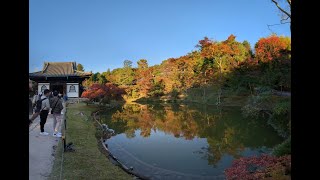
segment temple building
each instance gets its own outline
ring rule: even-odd
[[[76,62],[45,62],[42,71],[34,72],[29,74],[29,79],[38,83],[38,94],[44,91],[44,89],[48,89],[52,91],[57,90],[60,94],[65,94],[69,97],[74,98],[80,97],[82,93],[83,89],[81,84],[85,79],[89,78],[92,74],[91,72],[86,72],[78,71],[77,68]]]

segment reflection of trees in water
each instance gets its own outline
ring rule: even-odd
[[[202,148],[201,153],[208,160],[209,164],[214,165],[221,159],[224,154],[229,154],[236,158],[240,156],[240,152],[244,150],[245,147],[257,148],[268,144],[268,142],[261,140],[269,136],[267,131],[257,124],[246,121],[241,118],[241,113],[227,110],[217,109],[215,107],[205,106],[200,107],[190,106],[170,105],[172,106],[154,105],[125,104],[122,108],[110,113],[105,119],[106,123],[118,134],[125,133],[128,138],[134,138],[136,130],[141,130],[140,135],[143,137],[149,137],[152,131],[160,130],[167,134],[171,134],[176,137],[182,137],[188,140],[191,140],[196,137],[207,138],[208,147]]]
[[[214,165],[221,159],[224,154],[228,154],[236,158],[240,157],[240,153],[244,150],[244,146],[241,141],[236,135],[235,130],[234,128],[230,127],[226,128],[224,133],[222,137],[215,138],[209,137],[207,139],[209,146],[207,150],[207,157],[209,164]]]
[[[222,114],[222,109],[217,109],[212,113],[208,112],[208,108],[204,107],[203,111],[199,112],[201,117],[203,118],[200,128],[201,130],[198,132],[201,137],[207,138],[208,147],[204,147],[200,153],[205,155],[203,157],[207,159],[209,164],[215,166],[220,160],[224,154],[228,154],[236,158],[240,156],[240,152],[244,149],[244,145],[241,141],[241,136],[239,133],[240,131],[235,127],[233,123],[229,122],[230,119],[227,114]]]

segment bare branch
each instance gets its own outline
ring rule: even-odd
[[[290,17],[291,20],[291,15],[283,9],[277,4],[279,3],[274,0],[270,0],[278,7],[278,9],[289,17]]]
[[[283,22],[285,23],[278,24],[266,25],[269,27],[270,26],[281,25],[286,24],[291,22]]]
[[[273,33],[275,32],[271,30],[270,27],[271,26],[281,25],[286,24],[291,22],[283,22],[285,23],[277,24],[267,25],[268,29]]]
[[[271,28],[269,27],[273,25],[267,25],[268,29],[272,32],[270,33],[275,33],[271,30],[273,29],[269,29]]]
[[[290,23],[288,22],[284,22],[282,21],[288,20],[289,17],[287,15],[287,18],[281,19],[280,23],[281,21],[281,24]]]

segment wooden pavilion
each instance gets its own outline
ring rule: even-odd
[[[83,72],[77,70],[76,62],[45,62],[42,71],[34,72],[29,74],[29,78],[34,81],[38,83],[38,94],[44,91],[44,89],[48,89],[52,91],[57,90],[60,94],[65,94],[69,97],[74,98],[80,97],[82,93],[83,89],[81,84],[85,79],[89,78],[92,74],[91,72]]]

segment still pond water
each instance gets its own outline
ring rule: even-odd
[[[272,147],[282,142],[282,138],[278,136],[271,126],[267,125],[266,120],[262,119],[255,120],[242,117],[240,107],[221,107],[202,105],[158,104],[149,104],[145,105],[137,104],[126,104],[120,108],[105,112],[100,113],[100,121],[115,131],[115,135],[105,141],[110,152],[121,162],[128,167],[132,167],[134,172],[151,179],[224,179],[224,170],[231,166],[233,160],[237,158],[245,156],[260,155],[264,153],[270,153]]]

